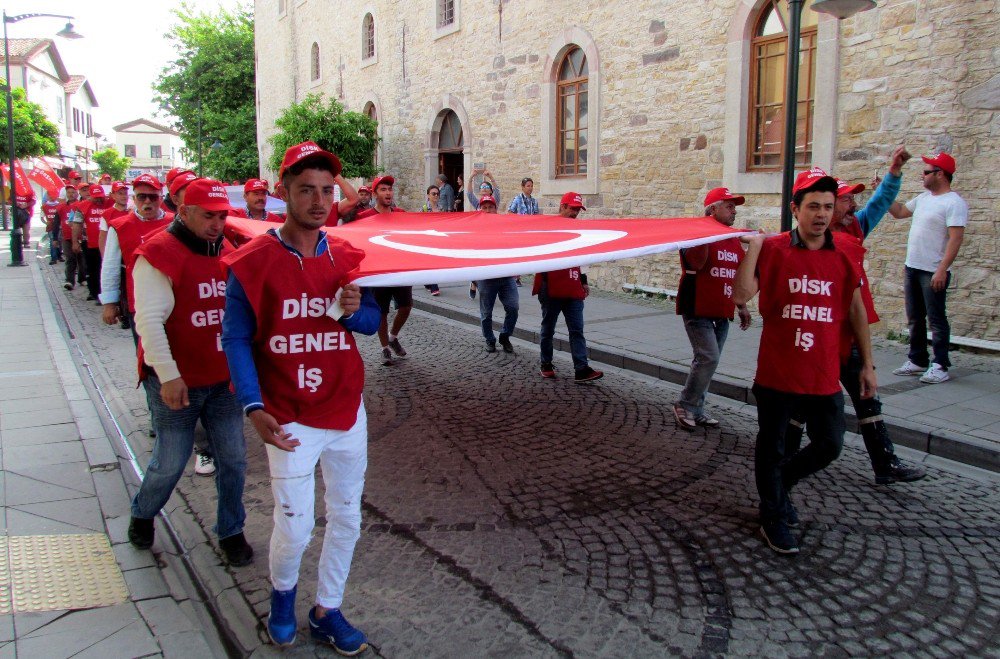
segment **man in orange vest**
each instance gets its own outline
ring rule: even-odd
[[[705,396],[719,362],[731,322],[738,307],[741,329],[745,330],[751,325],[751,316],[745,305],[737,306],[732,302],[733,282],[736,270],[744,255],[744,251],[738,238],[730,238],[718,242],[680,250],[682,273],[678,291],[676,313],[682,317],[694,354],[690,371],[680,397],[672,408],[678,427],[689,431],[701,426],[714,427],[719,425],[719,421],[707,415],[704,409]],[[732,227],[736,218],[736,206],[745,203],[744,197],[732,194],[726,187],[709,190],[704,200],[704,214],[725,227]]]
[[[141,486],[132,501],[128,540],[141,550],[153,546],[154,519],[171,495],[192,452],[196,424],[202,419],[219,472],[215,480],[218,497],[216,530],[222,552],[231,566],[249,565],[254,554],[243,533],[245,511],[242,502],[246,465],[242,410],[229,385],[229,371],[221,343],[221,325],[225,307],[225,286],[219,261],[224,252],[223,227],[231,209],[224,186],[216,180],[200,179],[191,183],[174,221],[163,231],[159,231],[136,249],[132,278],[135,294],[135,326],[141,338],[138,353],[139,374],[147,391],[158,438]]]
[[[603,372],[592,369],[588,363],[586,342],[583,332],[583,321],[584,300],[590,294],[586,275],[581,272],[579,266],[567,269],[544,273],[539,273],[535,276],[532,294],[538,296],[542,311],[540,338],[541,362],[540,372],[543,378],[555,378],[553,362],[553,339],[558,316],[562,313],[567,327],[575,373],[575,382],[580,384],[594,381],[603,377]],[[559,216],[576,219],[581,210],[586,210],[580,194],[573,192],[568,192],[561,197]]]

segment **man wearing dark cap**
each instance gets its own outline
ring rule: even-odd
[[[897,375],[920,375],[920,381],[929,384],[941,383],[951,379],[948,370],[951,365],[949,354],[950,326],[946,312],[946,292],[951,280],[950,270],[962,243],[968,219],[968,204],[950,188],[957,165],[951,154],[942,152],[932,157],[922,156],[925,166],[922,183],[926,191],[904,205],[895,202],[888,211],[897,219],[912,218],[905,261],[904,290],[905,307],[908,322],[910,347],[907,361],[892,372]],[[932,334],[933,362],[928,352],[926,336],[928,323]]]
[[[266,210],[267,198],[269,194],[269,189],[267,180],[253,178],[245,182],[243,196],[245,203],[245,209],[234,209],[233,216],[272,222],[281,223],[283,218]]]
[[[411,311],[413,302],[412,286],[397,286],[393,287],[376,287],[372,289],[382,313],[382,318],[378,333],[382,351],[382,365],[392,365],[394,356],[403,357],[407,354],[398,337]],[[356,214],[358,220],[379,215],[406,211],[394,205],[394,178],[388,175],[374,179],[372,186],[375,203],[374,207]],[[388,321],[388,314],[393,303],[395,303],[396,313],[390,329]]]
[[[728,334],[730,324],[738,308],[741,329],[745,330],[751,325],[751,316],[745,305],[738,306],[732,301],[733,283],[736,270],[745,253],[739,239],[734,237],[709,244],[679,250],[682,270],[675,311],[683,318],[685,329],[693,349],[691,368],[679,398],[672,408],[678,427],[691,431],[699,426],[714,427],[720,425],[718,420],[706,414],[704,404],[707,391],[718,365]],[[704,213],[726,228],[733,227],[737,214],[736,207],[745,203],[744,197],[732,194],[727,187],[709,190],[704,200]]]
[[[820,168],[800,173],[794,184],[791,208],[798,225],[790,231],[770,237],[757,234],[740,238],[750,246],[736,273],[733,300],[737,305],[745,304],[759,291],[759,308],[763,325],[753,391],[757,404],[759,429],[755,449],[755,478],[760,501],[761,532],[769,547],[781,554],[799,553],[798,541],[789,529],[799,521],[789,493],[797,482],[829,465],[841,452],[845,430],[844,401],[839,382],[842,327],[848,322],[855,337],[862,363],[859,375],[861,398],[873,397],[876,386],[867,315],[860,289],[861,275],[852,258],[836,246],[830,227],[836,198],[837,182]],[[792,454],[786,452],[785,435],[791,417],[798,412],[805,418],[810,444]]]
[[[224,253],[223,227],[231,209],[225,187],[216,180],[199,179],[191,183],[175,220],[163,231],[158,232],[136,249],[132,278],[135,292],[135,326],[140,337],[139,370],[149,398],[157,439],[141,486],[132,501],[128,540],[142,550],[152,546],[154,539],[154,519],[171,495],[191,455],[196,425],[201,419],[216,461],[217,522],[214,528],[227,563],[235,567],[250,564],[254,552],[243,535],[245,515],[242,499],[246,467],[242,409],[229,386],[229,371],[221,343],[221,327],[225,306],[225,290],[220,261]]]
[[[603,373],[589,366],[586,342],[583,332],[584,321],[583,317],[584,301],[589,294],[586,274],[582,273],[579,266],[535,275],[532,294],[538,296],[542,312],[540,335],[541,364],[540,369],[541,376],[548,379],[556,377],[553,361],[553,342],[556,324],[560,313],[563,315],[567,328],[575,374],[575,382],[581,384],[592,382],[603,377]],[[559,208],[559,216],[574,219],[585,209],[581,195],[574,192],[568,192],[562,196]]]
[[[351,657],[367,648],[367,637],[346,620],[340,609],[356,542],[360,536],[361,502],[367,459],[367,419],[363,403],[364,365],[354,338],[356,333],[374,334],[381,316],[372,294],[349,282],[348,276],[365,254],[323,231],[334,204],[334,187],[342,184],[340,159],[310,141],[289,148],[282,161],[276,191],[288,204],[285,222],[252,239],[223,260],[229,267],[222,341],[236,394],[267,449],[275,511],[269,556],[272,590],[266,631],[277,646],[294,644],[297,628],[295,604],[300,564],[315,525],[315,471],[321,465],[325,488],[325,532],[319,562],[315,605],[308,615],[311,637],[330,644],[340,653]]]

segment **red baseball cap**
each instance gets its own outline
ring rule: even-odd
[[[792,190],[793,195],[802,190],[807,190],[826,180],[831,181],[835,189],[837,186],[837,180],[826,173],[823,169],[814,166],[809,170],[802,172],[796,177]]]
[[[197,177],[187,185],[184,202],[184,206],[197,206],[207,211],[233,211],[225,186],[221,182],[216,180]]]
[[[244,192],[258,191],[269,192],[269,185],[267,180],[253,178],[246,181],[244,185]]]
[[[112,176],[111,175],[107,173],[103,173],[100,177],[100,179],[98,179],[102,181],[106,179],[111,180]]]
[[[77,185],[71,180],[70,179],[66,179],[63,183],[65,188],[70,188],[77,189]]]
[[[479,205],[481,209],[484,204],[493,204],[495,207],[497,204],[497,200],[493,198],[493,195],[485,194],[479,198]]]
[[[279,181],[283,176],[283,174],[286,169],[306,159],[317,157],[327,160],[333,168],[334,172],[334,176],[338,175],[342,169],[341,162],[337,156],[320,148],[315,142],[307,141],[291,147],[286,151],[278,173]]]
[[[113,193],[123,189],[127,190],[127,184],[123,181],[114,181],[111,185],[111,192]]]
[[[922,156],[922,159],[925,163],[938,168],[950,174],[954,174],[956,170],[956,163],[953,157],[947,153],[942,152],[932,157]]]
[[[371,195],[371,189],[367,186],[362,186],[358,188],[358,193],[363,192],[361,191],[367,192]]]
[[[100,184],[93,184],[89,186],[89,193],[91,197],[96,197],[103,198],[107,196],[103,188]]]
[[[388,185],[391,187],[395,184],[395,178],[390,175],[385,175],[380,177],[375,178],[372,184],[371,188],[372,192],[377,191],[378,186],[383,184]]]
[[[169,187],[169,192],[172,196],[176,196],[177,194],[191,183],[199,178],[196,174],[190,171],[182,171],[176,176],[174,178]]]
[[[841,179],[837,178],[837,186],[838,184],[836,195],[838,196],[858,194],[866,189],[864,184],[858,184],[852,185]]]
[[[193,171],[188,169],[179,167],[175,167],[168,171],[165,177],[165,183],[169,186],[172,182],[180,173],[187,171]]]
[[[561,197],[560,205],[565,205],[571,208],[579,208],[583,210],[587,210],[583,203],[582,197],[579,193],[573,192],[567,192]]]
[[[152,187],[157,190],[162,190],[162,184],[154,175],[147,173],[146,174],[142,174],[134,179],[131,184],[133,188],[139,185],[144,185]]]
[[[71,179],[78,179],[82,178],[80,173],[74,170],[71,170],[68,174],[68,178]]]
[[[719,187],[713,189],[708,192],[704,200],[704,206],[707,207],[719,201],[732,201],[737,205],[741,205],[745,203],[745,199],[743,196],[733,195],[727,187]]]

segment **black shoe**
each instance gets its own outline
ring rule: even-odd
[[[128,538],[131,544],[139,549],[149,549],[153,544],[155,531],[153,519],[146,519],[131,517],[130,524],[128,530]]]
[[[514,351],[513,347],[510,341],[509,335],[502,333],[500,333],[498,341],[506,353],[512,354]]]
[[[52,259],[49,261],[49,265],[54,265],[58,262],[56,259]]]
[[[70,282],[66,282],[63,284],[63,288],[68,291],[69,291],[73,290],[74,286],[74,284]]]
[[[121,328],[126,330],[131,328],[131,324],[130,320],[126,317],[123,317],[120,323]]]
[[[489,353],[494,353],[497,351],[495,343],[490,343],[488,342],[486,346],[486,351]]]
[[[147,430],[148,437],[152,438],[156,438],[156,433],[155,428],[151,427]]]
[[[799,553],[799,548],[796,540],[789,530],[787,524],[781,521],[764,522],[760,528],[760,532],[771,549],[778,553],[787,555]]]
[[[96,300],[96,297],[94,295],[90,294],[88,294],[87,298],[86,296],[86,301],[92,301]]]
[[[581,384],[597,380],[603,377],[604,373],[596,370],[588,366],[575,372],[575,383]]]
[[[219,544],[229,565],[235,567],[241,567],[247,565],[252,562],[254,553],[252,547],[246,542],[244,533],[240,533],[220,539]]]
[[[912,465],[908,465],[899,460],[898,457],[894,457],[887,469],[880,473],[876,471],[875,478],[876,484],[891,484],[897,482],[910,482],[920,480],[926,476],[926,470],[920,466]]]

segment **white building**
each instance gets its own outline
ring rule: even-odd
[[[115,146],[120,154],[131,159],[131,164],[128,174],[129,179],[144,173],[150,173],[162,178],[166,171],[175,167],[189,167],[190,165],[184,156],[183,142],[178,132],[147,119],[141,118],[115,126]]]

